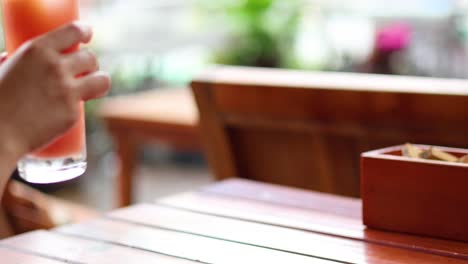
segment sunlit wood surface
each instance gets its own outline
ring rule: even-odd
[[[152,204],[141,204],[111,212],[99,219],[47,231],[38,231],[0,241],[1,263],[190,263],[464,263],[468,258],[468,243],[434,239],[366,229],[361,223],[361,200],[242,180],[230,180],[195,191],[159,200]]]

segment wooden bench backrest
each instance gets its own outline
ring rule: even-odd
[[[360,74],[308,72],[236,67],[216,67],[207,70],[191,83],[200,113],[200,125],[210,165],[218,179],[239,177],[333,193],[351,196],[359,196],[359,155],[364,151],[408,142],[461,147],[468,147],[468,81],[457,80]]]

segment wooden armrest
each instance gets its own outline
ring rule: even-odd
[[[84,220],[98,216],[97,212],[90,209],[51,197],[25,185],[16,181],[10,181],[8,186],[2,203],[4,211],[15,233],[17,234],[40,229],[49,229],[61,225]]]

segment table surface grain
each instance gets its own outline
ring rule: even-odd
[[[468,262],[468,243],[449,241],[367,229],[361,224],[361,201],[357,200],[243,180],[229,180],[191,192],[162,199],[150,204],[141,204],[111,212],[98,219],[45,231],[37,231],[0,241],[0,263],[37,263],[41,264],[56,263],[463,263]]]

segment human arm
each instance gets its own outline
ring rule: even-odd
[[[79,116],[79,102],[104,95],[110,89],[110,80],[108,76],[100,71],[95,55],[86,50],[66,54],[62,52],[80,43],[88,42],[92,36],[91,28],[74,23],[51,32],[26,43],[21,47],[4,63],[0,67],[0,198],[3,193],[7,181],[16,164],[17,160],[26,154],[42,146],[58,135],[64,132],[76,122]]]

